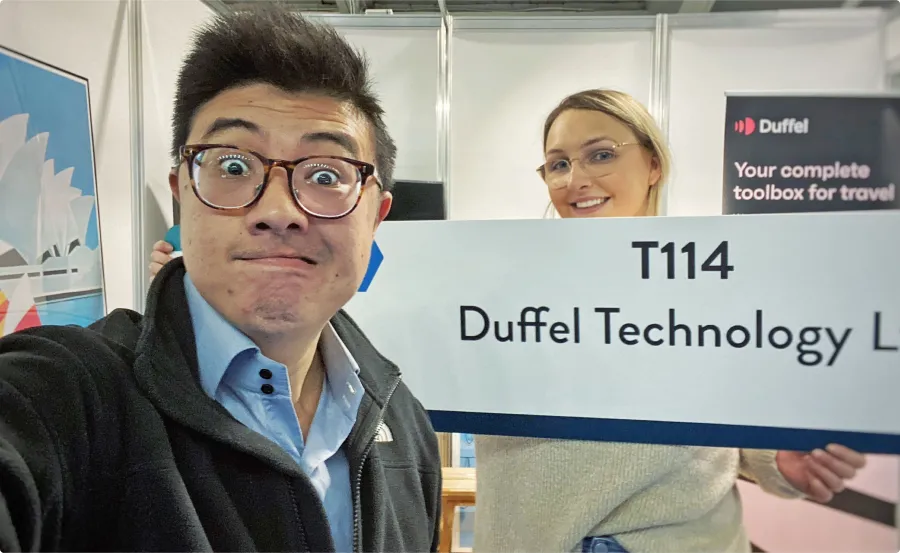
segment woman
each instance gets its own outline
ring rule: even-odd
[[[749,552],[749,542],[743,529],[736,481],[740,473],[757,482],[763,489],[783,497],[808,497],[825,503],[864,465],[864,456],[836,444],[809,454],[804,453],[476,436],[478,472],[475,553],[580,551],[648,553],[675,552]],[[662,187],[670,171],[669,154],[660,132],[643,106],[625,93],[605,90],[589,90],[568,97],[548,116],[544,128],[545,161],[538,171],[548,186],[552,208],[562,217],[656,216]],[[169,260],[172,246],[158,241],[151,256],[151,275]]]
[[[742,523],[742,512],[736,482],[740,474],[758,483],[765,491],[787,498],[804,497],[827,503],[865,463],[863,455],[836,444],[809,454],[795,452],[589,442],[485,436],[476,436],[475,443],[478,472],[474,551],[488,553],[519,551],[588,551],[646,553],[679,552],[747,552],[751,550]],[[645,108],[628,94],[609,90],[586,90],[565,98],[548,116],[543,127],[544,162],[537,170],[549,189],[551,210],[563,218],[657,216],[661,190],[671,170],[670,155],[661,133]]]

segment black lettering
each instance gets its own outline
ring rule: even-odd
[[[494,334],[496,339],[500,342],[512,342],[514,337],[513,321],[507,321],[507,331],[506,335],[501,335],[500,331],[500,327],[501,323],[498,321],[494,321]]]
[[[689,327],[683,324],[676,324],[675,319],[675,310],[671,308],[669,310],[669,346],[676,346],[676,338],[675,334],[677,330],[682,330],[685,332],[686,340],[686,346],[691,347],[691,331]]]
[[[652,346],[659,346],[664,343],[664,339],[660,338],[656,339],[652,339],[650,336],[650,330],[657,330],[662,331],[663,329],[662,325],[656,324],[655,323],[647,326],[644,330],[643,336],[646,342]]]
[[[704,337],[707,330],[711,330],[714,332],[715,342],[714,347],[721,347],[721,332],[718,326],[714,325],[700,325],[698,328],[699,332],[698,341],[698,346],[702,348],[705,344],[705,340]]]
[[[569,326],[562,322],[555,322],[550,326],[549,331],[551,339],[552,340],[557,343],[564,343],[568,342]]]
[[[637,325],[630,323],[626,323],[619,328],[619,337],[621,341],[627,345],[636,345],[639,341],[633,337],[640,336],[640,329]]]
[[[875,312],[874,317],[874,351],[898,351],[900,347],[896,346],[886,346],[881,344],[881,312]]]
[[[756,310],[756,348],[763,348],[763,314],[762,310]]]
[[[695,279],[696,267],[695,242],[689,242],[680,250],[687,255],[688,259],[688,279]]]
[[[778,326],[771,329],[768,334],[768,341],[775,349],[784,349],[790,346],[793,340],[793,336],[791,332],[788,328],[782,326]],[[784,341],[780,343],[776,341],[776,333],[782,333],[786,335],[786,337]]]
[[[830,327],[826,328],[826,332],[835,348],[835,351],[829,359],[827,366],[832,366],[846,342],[852,330],[853,329],[847,328],[840,339],[837,338]]]
[[[720,272],[720,279],[728,279],[728,273],[734,271],[734,266],[728,264],[728,241],[723,241],[701,265],[701,271]],[[718,264],[714,264],[717,258],[719,260]]]
[[[487,313],[477,306],[460,306],[461,341],[475,341],[483,339],[487,334],[490,328],[490,320]],[[467,332],[467,319],[466,314],[471,312],[476,313],[482,317],[482,321],[483,329],[476,334],[470,336]]]
[[[641,279],[649,279],[649,259],[650,249],[659,247],[659,243],[655,241],[634,241],[632,244],[632,249],[641,249]]]
[[[608,345],[611,344],[611,314],[620,312],[619,308],[604,307],[600,308],[594,308],[595,313],[604,313],[604,343]]]
[[[574,343],[580,343],[580,311],[578,307],[574,307],[573,310],[573,317],[574,339]]]
[[[731,346],[737,348],[742,348],[748,345],[751,340],[751,336],[750,332],[746,327],[739,325],[731,326],[726,333],[726,339]],[[736,341],[733,336],[733,335],[739,332],[743,334],[743,339],[740,341]]]
[[[549,312],[549,307],[526,307],[522,309],[520,316],[520,320],[518,323],[521,333],[521,342],[527,342],[527,334],[526,327],[535,327],[535,341],[539,344],[541,340],[540,333],[540,328],[543,326],[548,326],[546,322],[540,320],[542,313]],[[528,321],[528,315],[534,313],[534,321]]]
[[[805,366],[816,366],[821,362],[823,357],[822,353],[814,349],[811,349],[807,346],[814,346],[818,344],[821,338],[821,327],[806,327],[800,330],[797,348],[798,354],[798,362]],[[807,358],[811,356],[813,360]]]
[[[666,254],[667,264],[667,279],[675,279],[675,262],[674,247],[674,243],[670,242],[661,248],[661,251]]]

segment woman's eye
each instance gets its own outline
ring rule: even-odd
[[[551,163],[550,166],[551,171],[563,171],[568,169],[569,165],[568,160],[558,160]]]
[[[590,156],[590,160],[594,162],[606,162],[615,159],[616,155],[613,149],[602,149],[596,151]]]

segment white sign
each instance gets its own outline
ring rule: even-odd
[[[805,449],[836,441],[863,451],[900,453],[900,212],[563,220],[386,222],[376,234],[384,259],[367,291],[357,294],[347,309],[381,352],[400,367],[407,384],[430,412],[437,431],[697,445]]]

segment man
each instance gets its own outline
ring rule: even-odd
[[[341,309],[358,288],[366,270],[375,230],[389,212],[395,149],[367,79],[365,61],[332,30],[272,8],[218,18],[199,33],[181,69],[176,92],[171,189],[181,205],[183,258],[168,264],[153,281],[143,316],[119,309],[89,328],[41,327],[0,339],[0,551],[39,550],[196,551],[424,551],[437,549],[441,477],[437,441],[425,410],[401,381],[399,369],[382,357]]]

